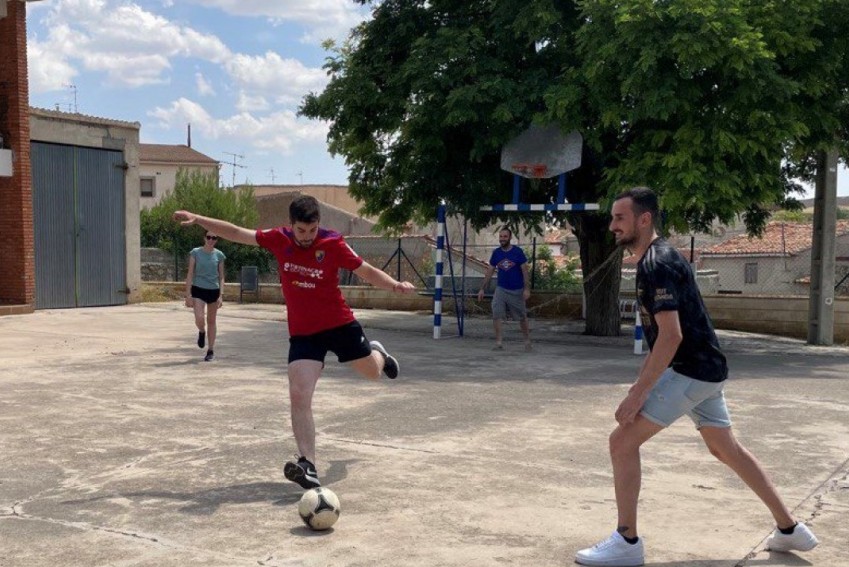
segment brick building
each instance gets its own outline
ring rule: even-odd
[[[20,0],[0,0],[0,109],[0,149],[11,150],[11,171],[0,175],[0,266],[0,314],[31,312],[34,308],[35,292],[34,240],[32,206],[32,178],[30,164],[30,144],[26,25],[26,4]]]

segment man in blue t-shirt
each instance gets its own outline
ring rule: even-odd
[[[491,256],[483,284],[478,294],[478,301],[482,300],[486,289],[494,273],[497,269],[497,286],[492,301],[492,310],[496,341],[495,350],[503,350],[502,333],[502,321],[506,316],[508,311],[512,314],[513,318],[519,321],[524,338],[526,351],[532,350],[529,334],[529,328],[526,307],[526,301],[530,297],[529,274],[527,259],[522,249],[511,244],[512,231],[506,227],[499,230],[499,241],[500,247],[494,250]]]

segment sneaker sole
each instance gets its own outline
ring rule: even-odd
[[[576,558],[575,562],[578,564],[590,567],[640,567],[645,564],[644,559],[634,560],[613,559],[607,560],[596,560]]]
[[[385,362],[383,372],[389,379],[396,379],[400,372],[400,365],[395,357],[389,355],[385,348],[379,341],[371,341],[370,346],[379,352],[384,356]],[[394,369],[394,372],[386,370],[391,364]]]
[[[766,551],[782,552],[801,551],[805,552],[810,551],[816,547],[820,541],[816,539],[806,541],[803,546],[801,545],[784,547],[779,545],[771,548],[769,542],[765,548]]]
[[[287,462],[284,467],[284,476],[289,480],[299,485],[305,489],[317,488],[321,486],[320,482],[307,476],[303,469],[296,464],[291,462]]]

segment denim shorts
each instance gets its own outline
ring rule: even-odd
[[[641,411],[642,415],[651,422],[667,427],[686,414],[692,419],[698,429],[705,426],[727,428],[732,425],[724,396],[724,382],[708,382],[696,380],[678,373],[668,367],[653,388]]]

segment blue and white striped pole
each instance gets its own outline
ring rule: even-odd
[[[634,354],[639,355],[643,354],[643,331],[641,319],[640,311],[639,307],[635,304],[635,319],[634,342]]]
[[[434,314],[434,320],[433,339],[440,339],[441,335],[442,311],[443,271],[443,255],[445,235],[445,205],[438,206],[437,231],[437,240],[435,270],[436,270],[435,277],[434,304],[433,308]]]

